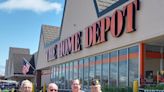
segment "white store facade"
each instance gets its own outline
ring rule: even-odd
[[[108,85],[119,90],[119,88],[125,88],[125,90],[131,90],[134,79],[139,81],[139,85],[143,85],[143,80],[147,81],[147,74],[150,70],[153,74],[153,81],[158,81],[156,80],[157,74],[156,76],[157,71],[164,69],[164,65],[163,61],[164,55],[164,48],[163,50],[164,42],[164,17],[163,19],[164,14],[161,10],[164,6],[164,1],[160,0],[157,1],[153,0],[65,0],[65,8],[59,37],[50,43],[45,45],[44,40],[42,33],[41,32],[39,47],[38,52],[37,67],[36,65],[37,70],[42,70],[46,69],[50,70],[49,75],[48,81],[54,82],[58,84],[60,89],[70,89],[71,80],[79,78],[81,80],[83,89],[89,89],[90,83],[92,79],[99,79],[101,85]]]

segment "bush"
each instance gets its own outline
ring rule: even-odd
[[[102,88],[102,92],[132,92],[132,88],[128,87],[123,88],[111,87],[108,85],[104,85]]]
[[[104,85],[102,88],[102,92],[110,92],[110,89],[108,85]]]
[[[160,84],[158,85],[149,85],[144,87],[144,89],[151,90],[164,90],[164,84]]]

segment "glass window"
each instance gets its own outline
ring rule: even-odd
[[[74,61],[74,79],[78,79],[78,61]]]
[[[59,76],[59,69],[58,65],[54,66],[56,67],[55,71],[56,69],[55,76],[56,74],[56,79],[55,79],[57,84],[58,84]]]
[[[70,62],[70,75],[69,84],[71,85],[71,83],[73,79],[73,62]],[[69,86],[70,89],[72,87],[70,86]]]
[[[95,70],[96,74],[95,72],[95,78],[99,80],[101,82],[100,78],[101,80],[101,67],[102,61],[102,57],[103,56],[99,55],[97,56],[96,57],[96,64],[95,62],[96,66],[96,72]]]
[[[119,50],[119,58],[118,56],[119,64],[119,88],[125,88],[127,83],[127,78],[128,80],[127,76],[128,78],[127,73],[128,64],[127,61],[127,49],[121,49],[123,50]]]
[[[89,71],[89,59],[88,58],[84,58],[84,80],[83,85],[84,83],[84,89],[88,89],[89,85],[89,81],[88,77]]]
[[[139,62],[138,57],[138,46],[134,46],[134,47],[129,48],[129,53],[128,51],[129,59],[129,86],[132,87],[133,83],[134,80],[138,80],[138,67],[139,63],[138,65]]]
[[[163,70],[162,67],[163,67],[162,64],[163,62],[162,57],[163,59],[162,48],[159,46],[149,45],[145,45],[146,52],[144,64],[145,77],[144,79],[146,83],[150,83],[157,82],[157,73],[159,70]]]
[[[53,69],[54,69],[52,65],[51,69],[51,73],[50,80],[52,83],[54,79],[54,75],[53,77],[54,73],[53,75],[54,71]]]
[[[109,55],[107,52],[107,54],[103,54],[102,67],[102,86],[107,85],[108,85],[109,81],[108,79],[109,75],[109,58],[110,60]]]
[[[118,69],[117,56],[117,51],[113,51],[115,52],[111,52],[111,56],[110,63],[111,61],[110,66],[110,82],[109,82],[111,87],[116,88],[117,87],[118,73]]]
[[[61,79],[61,85],[64,90],[65,84],[65,64],[62,64],[62,68]]]
[[[55,82],[56,76],[55,74],[56,72],[55,68],[56,70],[55,66],[53,66],[54,70],[53,68],[53,82]]]
[[[95,56],[91,57],[90,58],[89,66],[90,64],[89,71],[90,69],[89,76],[89,82],[90,84],[88,85],[91,85],[91,80],[93,80],[95,76]]]
[[[138,69],[139,59],[138,54],[139,50],[138,46],[134,46],[132,47],[115,51],[112,52],[90,57],[79,59],[81,60],[74,61],[59,65],[55,65],[51,70],[51,79],[56,80],[55,82],[59,85],[59,88],[64,89],[70,89],[71,87],[71,83],[73,79],[80,79],[80,80],[82,84],[82,89],[84,90],[88,90],[90,85],[92,85],[90,83],[92,79],[98,79],[100,82],[102,86],[109,85],[112,89],[113,91],[117,91],[119,92],[119,89],[126,88],[127,86],[132,87],[133,82],[134,80],[138,80]]]
[[[69,67],[69,63],[66,63],[66,67],[65,70],[66,74],[65,79],[66,77],[65,81],[66,79],[66,84],[65,88],[68,89],[69,87],[69,73],[70,75],[69,70],[70,70]]]
[[[160,52],[160,48],[161,50],[160,46],[149,45],[145,45],[146,51],[151,52]]]
[[[62,65],[60,63],[59,68],[59,76],[58,87],[61,88],[62,88],[62,84],[61,86],[62,81],[61,83],[62,77],[61,78],[62,70]]]
[[[83,73],[84,75],[83,70],[83,59],[80,59],[79,62],[79,80],[80,80],[82,85],[81,86],[82,90],[83,88]]]
[[[57,83],[57,65],[55,65],[54,68],[55,68],[54,71],[55,83]]]

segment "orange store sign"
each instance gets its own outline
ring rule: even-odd
[[[113,37],[117,37],[121,36],[123,32],[123,28],[125,27],[125,23],[126,25],[126,32],[129,33],[135,31],[135,14],[138,9],[139,11],[139,0],[135,0],[135,1],[129,4],[122,9],[124,10],[116,10],[113,14],[112,16],[107,16],[104,18],[103,18],[99,21],[90,26],[85,29],[85,47],[90,47],[97,44],[107,41],[107,32],[110,31],[110,32]],[[126,23],[125,22],[126,20]]]
[[[107,16],[101,19],[95,23],[94,23],[90,26],[86,28],[85,29],[85,47],[87,48],[104,42],[107,41],[108,32],[109,34],[110,32],[113,37],[117,37],[121,36],[124,30],[124,28],[126,29],[126,33],[130,33],[135,31],[135,15],[137,10],[139,10],[139,0],[134,0],[134,1],[125,6],[122,10],[117,10],[111,15],[113,16]],[[64,40],[47,49],[47,59],[48,61],[71,54],[72,53],[78,52],[78,51],[82,50],[82,45],[81,41],[82,37],[82,31],[78,32]]]

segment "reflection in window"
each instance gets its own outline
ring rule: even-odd
[[[128,52],[129,56],[129,85],[131,88],[134,80],[138,80],[138,60],[139,62],[138,57],[138,46],[134,46],[134,47],[129,48],[129,54]]]
[[[70,76],[69,83],[70,85],[73,79],[73,62],[70,62]],[[71,86],[68,87],[71,88]]]
[[[127,75],[127,70],[128,66],[127,61],[127,49],[121,49],[123,50],[119,50],[119,59],[118,57],[119,63],[119,87],[121,88],[125,88],[127,83],[127,78],[128,80]]]
[[[51,82],[55,82],[56,74],[55,76],[56,70],[54,69],[56,69],[54,65],[53,67],[53,81]]]
[[[71,87],[70,85],[72,80],[78,78],[81,80],[82,85],[82,89],[88,89],[90,84],[88,83],[92,80],[90,79],[95,79],[95,78],[100,80],[102,86],[110,84],[108,85],[114,89],[111,90],[116,90],[119,92],[118,86],[119,88],[127,88],[125,87],[127,86],[132,87],[133,82],[134,80],[138,80],[138,68],[139,64],[138,55],[139,50],[138,46],[134,46],[129,48],[114,51],[110,53],[101,54],[97,56],[93,56],[88,58],[83,58],[77,61],[69,62],[64,64],[56,65],[55,65],[51,71],[51,79],[55,80],[55,81],[59,86],[60,88],[65,89],[70,89]],[[125,92],[126,92],[126,89],[125,90]]]
[[[50,80],[52,83],[54,79],[54,75],[53,77],[54,73],[53,75],[54,71],[54,69],[55,68],[51,67],[51,73]]]
[[[69,67],[69,63],[66,63],[66,70],[65,68],[66,72],[65,70],[66,74],[66,77],[65,75],[66,78],[65,77],[66,80],[66,87],[65,85],[66,89],[68,89],[70,84],[69,83],[69,73],[70,75],[69,70],[70,70]]]
[[[90,66],[89,70],[90,68],[89,76],[89,80],[90,84],[88,85],[91,85],[91,80],[93,80],[95,75],[95,57],[93,56],[94,57],[90,57]]]
[[[83,90],[83,59],[80,59],[79,62],[79,78],[81,82],[81,87]]]
[[[55,82],[57,82],[57,72],[58,74],[57,69],[57,65],[55,65],[54,68],[55,68],[54,71],[55,78]]]
[[[161,69],[164,67],[162,66],[163,60],[163,55],[162,53],[164,52],[161,52],[163,48],[160,47],[162,46],[149,45],[145,44],[144,47],[145,45],[145,50],[146,50],[145,54],[144,65],[145,74],[145,78],[144,78],[146,82],[151,83],[153,83],[154,80],[154,82],[158,80],[156,80],[157,75],[156,73]],[[152,72],[152,74],[151,76],[149,72]],[[153,67],[154,66],[156,67]]]
[[[84,89],[88,89],[89,83],[88,75],[89,73],[89,60],[90,59],[86,58],[84,60],[84,82],[83,80],[84,84],[83,82],[84,86]]]
[[[74,79],[78,79],[78,61],[74,61]]]
[[[96,56],[96,71],[95,78],[99,80],[101,83],[100,77],[101,79],[101,67],[102,61],[102,57],[103,56],[100,55]]]
[[[63,87],[60,87],[64,89],[65,85],[65,64],[62,64],[62,68],[61,72],[62,70],[61,75],[61,86]]]
[[[102,67],[102,86],[107,85],[108,85],[109,81],[108,79],[109,73],[109,58],[110,60],[109,55],[107,52],[107,54],[103,54],[103,57],[102,64],[103,62]]]
[[[63,88],[60,86],[62,86],[61,83],[61,79],[62,69],[62,65],[59,65],[59,77],[58,84],[59,88]]]
[[[55,71],[56,70],[55,74],[56,76],[55,77],[57,78],[55,79],[57,84],[58,84],[59,76],[58,77],[59,73],[59,69],[58,65],[54,66],[56,67]]]
[[[110,63],[111,61],[110,66],[110,83],[109,81],[110,85],[110,86],[114,87],[112,88],[117,87],[117,83],[118,77],[117,78],[118,71],[117,58],[117,51],[113,51],[115,52],[111,52],[111,59]]]

